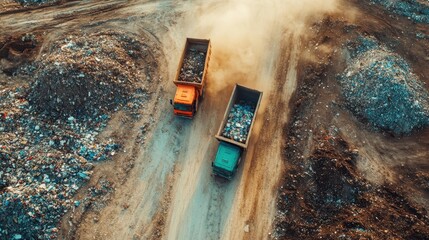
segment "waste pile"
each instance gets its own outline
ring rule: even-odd
[[[95,116],[122,106],[128,100],[131,93],[142,83],[141,79],[151,78],[146,73],[148,58],[153,58],[148,52],[147,46],[136,38],[124,32],[112,31],[101,32],[76,35],[71,35],[54,43],[50,48],[47,53],[42,56],[42,60],[38,63],[39,67],[35,74],[35,82],[32,87],[29,97],[30,103],[36,110],[52,118],[72,116],[79,118],[86,115]]]
[[[425,1],[420,2],[417,0],[398,0],[394,1],[390,0],[371,0],[371,2],[382,5],[390,11],[395,13],[406,17],[418,23],[429,23],[429,5],[422,3]]]
[[[246,142],[249,129],[253,119],[255,108],[254,104],[248,102],[240,101],[232,106],[231,110],[228,116],[227,122],[222,132],[222,136],[229,138],[242,143]]]
[[[79,33],[54,42],[40,57],[40,61],[20,66],[16,72],[20,77],[9,77],[6,85],[0,82],[0,239],[49,239],[56,238],[60,227],[60,221],[64,213],[80,205],[91,205],[94,197],[111,191],[111,183],[105,182],[95,188],[91,188],[88,196],[78,200],[75,194],[83,184],[91,178],[93,163],[105,160],[116,154],[120,147],[113,139],[98,139],[98,134],[104,130],[112,110],[122,109],[135,118],[139,117],[139,109],[150,96],[146,85],[156,83],[157,79],[153,77],[158,68],[157,55],[160,51],[156,45],[147,46],[143,36],[137,37],[121,31],[104,31],[95,33]],[[26,76],[34,76],[34,81],[14,83],[14,79]]]
[[[203,73],[205,64],[206,54],[206,53],[202,51],[198,51],[197,49],[190,48],[186,53],[184,58],[182,67],[180,71],[179,77],[179,81],[193,82],[200,83],[202,82]]]
[[[357,115],[364,118],[373,126],[393,133],[399,135],[411,133],[414,130],[425,126],[429,124],[429,94],[405,60],[398,55],[391,52],[383,46],[379,45],[374,39],[361,37],[354,42],[351,42],[348,47],[351,53],[352,59],[344,73],[340,77],[340,81],[343,94],[347,103],[348,108]]]
[[[58,222],[64,213],[68,211],[74,203],[73,196],[76,192],[91,176],[93,166],[92,162],[101,161],[116,153],[119,146],[112,141],[98,142],[96,138],[99,132],[104,128],[109,117],[105,114],[84,123],[71,116],[64,120],[59,119],[54,122],[48,122],[34,113],[25,97],[28,91],[28,86],[0,90],[0,130],[2,134],[0,141],[0,239],[48,239],[56,236],[58,229]]]

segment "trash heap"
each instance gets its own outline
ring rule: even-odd
[[[42,118],[33,111],[25,97],[28,91],[28,86],[0,90],[0,130],[1,134],[0,143],[0,239],[48,239],[57,237],[59,222],[63,214],[72,208],[75,203],[73,195],[91,176],[93,166],[92,162],[101,161],[116,153],[119,146],[112,141],[98,142],[96,138],[99,132],[104,128],[109,117],[105,115],[81,121],[70,115],[66,120],[57,119],[54,123]]]
[[[118,31],[105,31],[94,33],[69,36],[54,43],[47,54],[43,55],[38,65],[38,70],[35,74],[35,82],[32,87],[29,97],[30,103],[37,111],[54,118],[72,116],[79,118],[86,115],[96,116],[124,105],[136,88],[143,83],[140,79],[149,79],[147,63],[151,61],[152,55],[148,53],[148,48],[143,42],[126,33]]]
[[[223,136],[242,143],[246,143],[248,132],[253,119],[255,108],[254,104],[247,102],[241,101],[233,105],[229,114],[227,122],[223,130],[222,135]]]
[[[380,45],[373,39],[367,39],[361,38],[352,44],[349,44],[349,48],[352,58],[347,68],[340,78],[343,93],[348,107],[357,115],[364,118],[374,127],[383,129],[398,135],[409,134],[414,130],[425,126],[429,124],[429,94],[407,63],[398,55],[391,52],[384,47]]]
[[[205,64],[206,54],[207,53],[191,48],[186,52],[183,62],[181,70],[179,76],[179,81],[193,82],[197,83],[201,83],[202,81],[203,73]]]
[[[417,0],[401,0],[397,1],[387,0],[370,0],[374,3],[379,4],[383,6],[389,10],[395,13],[406,17],[418,23],[429,23],[429,4],[423,4],[424,0],[421,3]]]

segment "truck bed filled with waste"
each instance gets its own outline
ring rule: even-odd
[[[216,136],[217,140],[225,141],[239,146],[245,149],[247,146],[248,142],[256,115],[256,113],[259,107],[262,96],[262,92],[242,86],[237,84],[234,88],[223,119]]]

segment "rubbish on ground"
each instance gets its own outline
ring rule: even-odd
[[[361,37],[355,42],[349,44],[352,58],[351,62],[340,78],[343,94],[346,100],[348,107],[356,114],[364,118],[374,126],[400,135],[410,133],[414,130],[425,126],[429,124],[429,94],[415,74],[413,74],[411,69],[405,60],[377,43],[374,39]]]

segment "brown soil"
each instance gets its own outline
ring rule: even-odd
[[[76,201],[85,198],[90,190],[98,190],[101,194],[64,215],[60,228],[60,239],[262,239],[271,237],[289,239],[424,239],[428,238],[428,186],[429,128],[402,139],[374,131],[344,108],[336,78],[345,68],[347,58],[342,50],[346,41],[360,34],[373,36],[406,59],[420,79],[429,84],[428,60],[429,42],[415,38],[417,32],[429,34],[427,26],[413,23],[404,18],[393,16],[378,6],[355,0],[343,1],[344,14],[329,13],[322,21],[297,23],[305,26],[303,32],[294,30],[293,24],[285,26],[275,20],[272,31],[258,31],[258,25],[243,34],[245,38],[227,38],[216,24],[191,28],[197,17],[215,15],[219,21],[217,9],[225,4],[214,0],[202,3],[173,1],[109,1],[71,1],[58,5],[24,10],[12,4],[4,4],[0,17],[2,36],[0,36],[0,67],[11,76],[23,62],[43,57],[39,53],[52,45],[53,40],[75,30],[95,31],[118,28],[150,38],[159,71],[155,78],[160,83],[147,88],[150,95],[138,113],[142,116],[137,119],[125,111],[115,112],[100,139],[114,139],[124,147],[110,161],[96,164],[91,180],[76,196]],[[212,177],[210,163],[216,154],[217,142],[213,136],[218,128],[234,82],[264,90],[264,96],[249,146],[236,176],[230,183]],[[174,117],[168,99],[174,96],[175,87],[172,81],[186,37],[211,37],[213,47],[205,97],[195,118],[191,121]],[[21,82],[9,76],[1,75],[0,83],[17,85]],[[38,43],[20,40],[26,33],[32,33]],[[109,185],[113,191],[103,191],[102,183]]]
[[[392,16],[379,7],[356,1],[352,3],[355,8],[356,19],[346,19],[335,16],[327,17],[323,22],[313,25],[314,35],[310,38],[308,47],[313,56],[313,60],[300,59],[298,73],[299,87],[291,102],[293,120],[283,129],[287,144],[283,156],[287,166],[277,202],[279,212],[276,219],[276,233],[273,238],[291,239],[429,239],[429,219],[427,211],[429,205],[428,176],[429,135],[427,129],[406,137],[394,137],[385,133],[375,131],[347,110],[341,96],[340,89],[336,78],[344,70],[347,58],[342,50],[348,40],[354,39],[358,35],[373,36],[406,59],[423,82],[428,83],[428,64],[427,59],[429,43],[416,38],[416,32],[428,32],[427,26],[413,23],[401,17]]]

